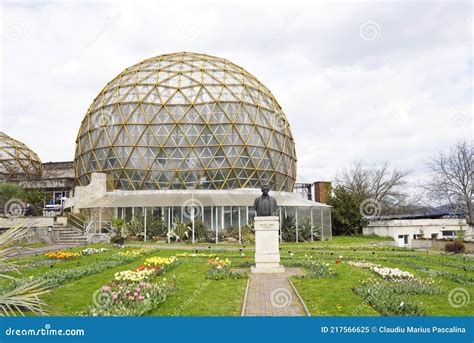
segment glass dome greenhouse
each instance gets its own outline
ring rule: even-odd
[[[30,149],[23,143],[12,138],[3,132],[0,132],[0,181],[13,181],[26,180],[40,178],[42,173],[42,163],[37,154]]]
[[[81,124],[76,141],[75,164],[76,185],[87,185],[90,181],[92,172],[102,172],[107,174],[116,190],[212,189],[258,188],[266,183],[275,191],[293,191],[296,178],[296,158],[295,145],[287,119],[281,107],[268,89],[252,75],[242,68],[224,59],[202,54],[182,52],[158,56],[143,61],[126,69],[106,85],[90,106]]]

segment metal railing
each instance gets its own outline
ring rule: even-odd
[[[91,241],[93,236],[101,236],[108,240],[112,237],[117,233],[117,229],[113,226],[111,222],[91,220],[85,222],[85,229],[84,231],[88,241]]]
[[[82,231],[83,232],[85,232],[86,228],[86,224],[85,220],[78,216],[72,213],[68,213],[67,216],[67,225],[78,229]]]

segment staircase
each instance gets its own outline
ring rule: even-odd
[[[87,240],[86,236],[82,232],[82,231],[76,228],[62,225],[58,223],[54,228],[56,240],[56,244],[73,245],[87,245]]]

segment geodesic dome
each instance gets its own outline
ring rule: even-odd
[[[182,52],[150,58],[126,69],[105,86],[94,100],[81,124],[76,142],[75,163],[76,181],[78,185],[88,185],[92,172],[106,172],[112,180],[115,188],[126,190],[161,189],[216,189],[257,188],[267,182],[274,191],[293,191],[296,175],[296,157],[294,141],[284,112],[269,90],[253,76],[242,68],[224,59],[207,55]]]
[[[23,143],[16,140],[7,135],[3,132],[0,132],[0,181],[23,180],[35,179],[41,177],[42,171],[42,163],[37,154],[30,149]]]

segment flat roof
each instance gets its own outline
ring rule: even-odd
[[[102,197],[93,201],[87,205],[80,207],[85,208],[104,208],[127,207],[165,207],[174,206],[179,207],[187,204],[199,206],[253,206],[255,198],[261,195],[260,189],[236,189],[232,190],[160,190],[138,191],[125,191],[115,190],[107,193]],[[296,193],[284,192],[270,192],[271,196],[275,197],[279,206],[298,207],[309,207],[332,208],[329,205],[308,200]]]

